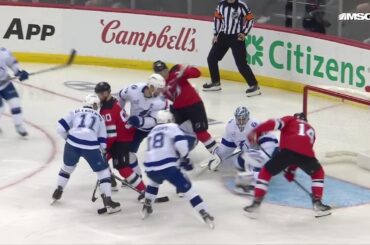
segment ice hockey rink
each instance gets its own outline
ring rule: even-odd
[[[189,173],[194,185],[209,207],[211,213],[215,218],[216,228],[212,231],[204,224],[185,199],[180,199],[170,185],[164,183],[159,195],[168,195],[171,201],[155,205],[153,215],[145,221],[141,220],[141,206],[136,199],[138,195],[126,187],[113,194],[114,199],[121,202],[122,212],[112,215],[98,215],[96,211],[102,204],[100,200],[95,203],[91,203],[91,195],[97,178],[85,162],[81,161],[72,176],[61,201],[54,206],[50,206],[51,195],[56,186],[57,174],[62,163],[63,141],[56,133],[57,121],[72,109],[81,106],[80,102],[91,88],[91,83],[106,81],[112,84],[112,90],[117,92],[123,87],[132,83],[145,81],[151,72],[123,69],[73,65],[68,69],[36,76],[22,84],[15,84],[22,98],[22,104],[30,136],[22,140],[16,133],[10,117],[6,115],[1,118],[0,126],[3,132],[0,137],[0,243],[9,244],[17,243],[34,244],[258,244],[370,244],[370,173],[348,160],[324,165],[326,174],[332,178],[327,181],[324,201],[334,207],[333,215],[315,220],[310,208],[310,199],[292,183],[288,183],[278,176],[271,184],[269,196],[263,205],[259,219],[251,220],[244,215],[242,208],[252,202],[249,197],[233,195],[225,186],[224,177],[233,176],[232,170],[226,166],[216,173],[205,173],[200,176]],[[309,108],[309,119],[317,132],[316,152],[321,153],[336,150],[359,152],[370,152],[370,109],[318,97],[310,97]],[[243,104],[250,110],[251,116],[261,121],[302,111],[302,94],[264,87],[262,96],[247,98],[244,93],[245,84],[228,81],[223,81],[223,92],[209,93],[200,92],[206,106],[208,117],[221,123],[210,126],[210,132],[218,139],[222,138],[224,124],[231,118],[236,107]],[[191,157],[196,165],[210,156],[202,145],[198,145]],[[49,66],[36,64],[21,64],[26,70],[35,71]],[[301,174],[297,178],[309,188],[309,178]],[[207,78],[191,80],[199,89]],[[144,141],[138,155],[141,161],[145,145]]]

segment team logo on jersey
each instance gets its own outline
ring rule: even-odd
[[[233,11],[232,13],[232,17],[234,20],[238,19],[240,14],[239,13],[238,11]]]

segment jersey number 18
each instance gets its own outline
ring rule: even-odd
[[[162,148],[164,144],[164,134],[162,133],[157,133],[152,137],[148,137],[148,151],[152,150],[150,149],[152,148],[156,149],[158,148]]]

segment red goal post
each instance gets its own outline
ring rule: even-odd
[[[353,104],[361,104],[365,109],[360,111],[366,118],[360,118],[352,117],[352,121],[360,120],[363,127],[369,127],[365,130],[365,134],[360,136],[367,138],[368,137],[366,133],[370,132],[370,110],[366,109],[366,105],[370,109],[370,93],[365,91],[361,91],[347,88],[343,88],[331,86],[316,86],[306,85],[303,90],[303,111],[308,118],[311,115],[314,124],[319,124],[323,127],[323,123],[326,123],[325,131],[328,131],[331,126],[329,121],[325,121],[329,117],[323,118],[321,114],[326,111],[326,116],[330,116],[335,119],[339,116],[346,116],[351,117],[351,111],[359,110],[359,107],[356,108]],[[361,142],[365,145],[360,152],[351,148],[353,147],[339,147],[335,149],[325,149],[320,157],[320,161],[325,164],[336,163],[353,163],[366,170],[370,170],[370,145],[369,141]],[[344,108],[332,106],[321,108],[317,110],[309,109],[309,103],[308,98],[310,93],[318,94],[319,96],[325,98],[316,98],[310,103],[313,108],[317,100],[321,100],[328,101],[328,104],[333,104],[335,105],[333,101],[338,101],[342,102],[349,101],[351,105],[347,105],[347,111],[343,111]],[[356,135],[351,135],[354,137],[359,137],[358,131]],[[346,127],[345,123],[342,127]],[[351,108],[348,112],[348,107]],[[313,113],[316,115],[313,117]],[[339,114],[345,114],[343,115],[337,115]]]
[[[370,106],[370,99],[363,98],[348,94],[349,93],[353,92],[354,90],[347,89],[343,89],[341,93],[340,91],[339,93],[340,89],[335,87],[331,87],[336,89],[339,91],[336,91],[330,90],[330,87],[317,87],[317,86],[306,85],[304,88],[303,93],[303,111],[307,117],[308,115],[308,97],[309,91],[315,92],[321,94],[338,98],[344,100],[342,101],[347,100],[353,102],[365,105]],[[348,93],[343,92],[347,90]]]

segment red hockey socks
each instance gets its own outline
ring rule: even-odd
[[[255,200],[260,201],[263,199],[268,189],[269,182],[272,177],[272,175],[267,171],[265,167],[263,167],[260,172],[258,176],[257,182],[255,188],[255,195],[254,193]]]
[[[145,191],[145,185],[142,180],[140,176],[135,173],[131,168],[127,167],[120,169],[119,170],[120,175],[126,179],[128,183],[141,192]]]
[[[207,149],[208,151],[212,153],[217,145],[217,143],[216,142],[208,132],[209,131],[199,131],[201,132],[196,132],[197,139],[203,143]]]
[[[311,175],[312,183],[312,194],[314,199],[321,200],[323,194],[324,184],[324,178],[325,174],[323,168],[321,167],[320,169],[315,172]]]

